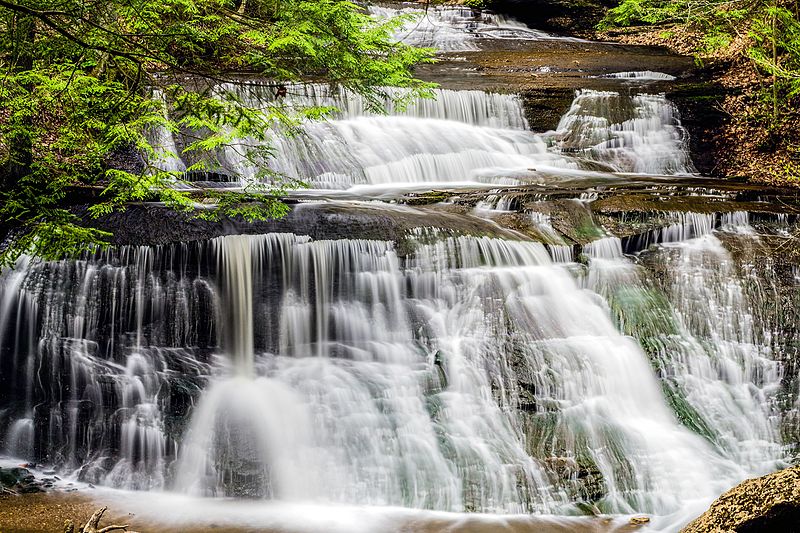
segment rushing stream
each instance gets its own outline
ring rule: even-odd
[[[376,213],[396,209],[417,221],[400,239],[318,239],[295,232],[227,236],[180,244],[117,247],[75,260],[46,263],[25,258],[0,278],[0,448],[9,456],[54,466],[61,474],[103,487],[158,495],[224,523],[218,497],[249,499],[249,512],[230,501],[240,519],[289,531],[389,531],[416,519],[414,530],[433,531],[451,515],[423,511],[521,515],[652,514],[654,528],[674,530],[740,479],[774,469],[785,459],[776,398],[783,374],[764,309],[775,296],[770,276],[735,258],[725,243],[734,241],[757,247],[759,239],[746,214],[669,213],[673,222],[645,235],[634,250],[596,225],[577,228],[595,238],[583,246],[565,242],[546,209],[524,211],[541,242],[519,234],[500,235],[492,216],[521,209],[498,188],[473,211],[485,219],[480,231],[430,227],[422,210],[369,204]],[[277,139],[275,170],[309,181],[319,203],[337,191],[415,185],[420,188],[557,184],[580,176],[611,181],[624,174],[689,175],[695,172],[677,110],[663,95],[581,90],[554,132],[531,132],[518,96],[438,89],[436,97],[378,115],[358,96],[316,85],[297,85],[286,98],[297,105],[335,105],[340,111],[328,121],[304,125],[302,134]],[[499,39],[542,36],[498,17],[462,31],[462,10],[437,10],[435,30],[422,23],[407,29],[414,43],[430,41],[447,49],[469,49],[473,32]],[[158,132],[166,167],[180,171],[189,163],[175,156],[182,139]],[[255,174],[230,147],[220,154],[221,171],[251,179]],[[534,522],[532,530],[595,530],[592,521]],[[275,99],[265,91],[248,85],[228,88],[244,99]],[[125,504],[144,513],[160,503],[135,504],[134,492],[121,492]],[[592,197],[568,199],[579,213]],[[308,513],[329,517],[318,524]]]

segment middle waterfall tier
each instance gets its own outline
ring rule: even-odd
[[[291,85],[284,102],[290,109],[316,105],[338,109],[328,121],[306,122],[297,133],[284,134],[279,127],[269,138],[273,156],[257,164],[245,157],[252,139],[220,149],[212,171],[238,183],[255,179],[265,165],[278,174],[301,180],[316,189],[348,189],[354,186],[423,183],[514,185],[594,172],[665,174],[690,174],[694,172],[688,153],[687,137],[674,106],[661,95],[625,95],[587,90],[579,92],[555,131],[539,134],[529,131],[522,102],[518,96],[469,91],[435,90],[435,99],[414,101],[407,107],[397,106],[387,97],[387,115],[376,114],[364,97],[318,85]],[[254,107],[276,105],[271,89],[248,84],[217,87],[221,94],[227,92]],[[180,135],[164,146],[181,148],[185,143]],[[195,162],[186,153],[186,166]]]

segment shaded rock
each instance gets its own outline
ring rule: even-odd
[[[20,467],[13,468],[0,468],[0,489],[5,489],[11,492],[21,494],[26,494],[39,492],[43,492],[42,483],[36,480],[28,469]]]
[[[706,512],[683,529],[681,533],[731,532],[746,533],[773,531],[785,533],[800,532],[800,467],[793,467],[758,478],[747,480],[727,492],[717,499]]]
[[[17,467],[15,468],[0,468],[0,486],[3,487],[10,488],[14,486],[18,483],[30,478],[31,480],[33,477],[28,469]]]
[[[510,15],[537,29],[563,34],[574,34],[583,35],[592,32],[602,18],[607,8],[616,5],[612,0],[493,0],[487,3],[493,9],[499,12]]]

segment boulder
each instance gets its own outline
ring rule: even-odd
[[[685,527],[681,533],[750,533],[774,531],[784,533],[800,533],[800,465],[758,478],[744,481],[718,498],[705,513]]]
[[[23,494],[39,492],[43,492],[40,481],[39,483],[28,469],[20,467],[13,468],[0,468],[0,492],[7,492]]]

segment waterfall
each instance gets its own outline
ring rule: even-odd
[[[154,128],[150,133],[149,141],[155,152],[155,158],[150,163],[155,167],[168,172],[184,172],[186,167],[179,155],[174,136],[170,130],[163,124]],[[168,105],[162,90],[153,90],[153,98],[161,102],[165,119],[169,120],[169,114]]]
[[[244,376],[252,376],[254,372],[254,355],[253,340],[254,336],[253,315],[253,263],[252,238],[245,236],[231,236],[214,240],[219,266],[219,271],[223,273],[222,292],[225,296],[220,321],[225,321],[224,334],[224,346],[233,359],[236,374]]]
[[[430,47],[442,52],[463,51],[475,51],[481,49],[480,40],[492,40],[503,39],[526,40],[555,39],[578,40],[551,36],[543,32],[531,29],[519,22],[501,15],[461,6],[434,6],[426,9],[410,8],[397,9],[379,6],[369,6],[370,13],[380,19],[387,19],[402,15],[410,18],[395,34],[397,40],[412,46]]]
[[[669,240],[646,251],[647,261],[658,261],[660,282],[654,283],[643,269],[624,257],[620,239],[604,238],[584,248],[591,259],[587,285],[608,299],[623,331],[636,337],[645,348],[661,380],[667,399],[683,424],[702,435],[747,471],[759,472],[771,469],[782,460],[784,454],[778,432],[776,407],[771,400],[780,388],[781,371],[771,351],[771,332],[757,321],[756,302],[749,294],[729,252],[712,230],[714,214],[683,215],[689,226],[707,229],[687,236],[685,240]],[[729,222],[721,227],[723,232],[748,232],[746,212],[723,216]],[[775,298],[774,289],[759,287],[758,301]]]
[[[627,172],[655,174],[690,174],[695,172],[687,149],[688,138],[680,123],[677,110],[664,96],[640,94],[630,97],[614,92],[583,90],[578,92],[570,110],[563,116],[557,128],[559,146],[562,152],[574,154],[604,163],[620,171]]]
[[[606,294],[614,310],[634,287],[618,240],[599,241],[584,250],[591,258],[589,293],[537,243],[451,235],[440,231],[420,230],[409,235],[408,255],[399,257],[392,242],[357,240],[318,241],[290,234],[222,237],[208,243],[113,250],[76,262],[24,263],[3,278],[2,367],[7,373],[14,352],[25,366],[50,369],[37,379],[18,370],[9,392],[16,398],[32,398],[12,407],[11,424],[2,429],[5,445],[75,470],[82,479],[127,488],[169,488],[195,495],[226,495],[483,512],[565,512],[575,501],[591,500],[605,511],[671,513],[690,500],[709,496],[780,455],[773,428],[762,411],[779,374],[745,314],[718,315],[723,329],[705,330],[693,319],[684,286],[698,275],[679,267],[666,294],[678,307],[668,308],[680,333],[653,355],[617,331],[601,294]],[[653,356],[662,362],[666,379],[700,421],[695,427],[676,415],[651,367]],[[736,291],[713,280],[737,277],[725,269],[691,290],[736,299]],[[679,244],[687,268],[703,268],[709,248],[694,256],[690,242]],[[739,309],[745,302],[708,299],[709,313]],[[710,335],[718,364],[702,352]],[[739,375],[723,356],[750,369]],[[57,294],[59,305],[32,306]],[[630,329],[642,342],[650,337],[634,324]],[[714,262],[727,260],[712,247]]]
[[[432,89],[433,99],[407,99],[407,90],[390,87],[380,87],[374,98],[387,115],[456,121],[474,125],[508,129],[527,129],[527,124],[519,97],[513,94],[489,93],[476,90],[462,90]],[[346,120],[366,116],[380,116],[385,114],[374,107],[375,103],[363,95],[345,88],[315,83],[302,83],[286,84],[287,93],[285,97],[277,98],[272,87],[263,84],[245,83],[222,83],[217,86],[218,92],[232,94],[246,105],[258,107],[264,104],[281,104],[290,110],[314,107],[331,108],[331,116],[336,119]]]
[[[650,71],[633,71],[617,72],[597,77],[605,78],[627,80],[654,81],[671,81],[676,79],[675,76],[660,72]]]
[[[215,295],[203,279],[191,279],[187,273],[195,269],[187,247],[178,245],[166,248],[126,247],[79,261],[42,262],[20,261],[14,270],[3,274],[0,289],[0,373],[4,381],[0,398],[11,426],[2,430],[5,452],[16,454],[26,450],[28,460],[47,461],[92,482],[144,490],[163,486],[167,458],[175,455],[177,434],[170,436],[164,414],[175,416],[185,413],[198,384],[195,378],[209,372],[205,350],[214,334]]]
[[[435,100],[418,100],[404,108],[388,103],[388,116],[373,113],[364,98],[318,85],[293,85],[285,103],[292,109],[316,105],[338,109],[327,121],[305,123],[298,134],[285,135],[278,128],[270,139],[274,154],[269,163],[273,172],[302,179],[315,189],[349,189],[358,185],[385,186],[392,184],[448,184],[483,184],[514,185],[551,178],[558,180],[588,175],[587,170],[626,173],[689,174],[695,171],[688,154],[688,142],[674,106],[662,96],[580,91],[555,132],[539,134],[528,131],[521,100],[516,96],[469,91],[435,91]],[[256,178],[260,170],[242,157],[249,139],[241,146],[234,143],[219,152],[220,174],[238,175],[245,181]],[[219,92],[234,92],[237,98],[253,106],[276,104],[271,89],[254,84],[219,86]]]
[[[269,85],[252,82],[213,87],[253,107],[283,106],[289,114],[314,106],[328,109],[326,121],[302,121],[295,132],[277,124],[268,131],[272,171],[309,182],[317,201],[341,189],[355,196],[363,189],[491,187],[472,211],[466,194],[443,205],[416,209],[363,202],[325,204],[332,216],[314,219],[303,206],[272,227],[284,232],[235,236],[158,246],[118,246],[70,260],[48,262],[26,257],[0,275],[0,452],[44,465],[71,479],[201,506],[245,498],[277,513],[312,515],[313,506],[358,508],[353,524],[373,515],[426,510],[431,525],[445,522],[438,512],[571,515],[649,513],[656,527],[674,528],[692,510],[742,479],[781,465],[786,453],[780,434],[783,355],[764,306],[779,297],[772,264],[756,265],[741,250],[759,251],[760,239],[745,213],[658,213],[635,234],[618,239],[596,225],[590,203],[613,194],[600,188],[625,174],[691,175],[694,171],[677,109],[664,96],[580,90],[554,132],[531,132],[519,95],[435,89],[435,99],[404,102],[402,90],[379,89],[376,102],[341,88],[309,83],[287,84],[287,95],[278,99]],[[432,9],[397,33],[400,40],[455,50],[477,49],[491,39],[537,39],[545,36],[498,16],[446,5]],[[191,165],[191,153],[178,158],[191,133],[161,129],[152,132],[158,167],[179,173]],[[220,149],[214,173],[248,182],[264,170],[241,156],[250,140]],[[612,74],[622,80],[667,79],[666,75],[645,71]],[[549,191],[551,187],[590,177],[593,189]],[[456,229],[433,227],[460,216]],[[373,7],[373,13],[388,17],[398,10]]]

